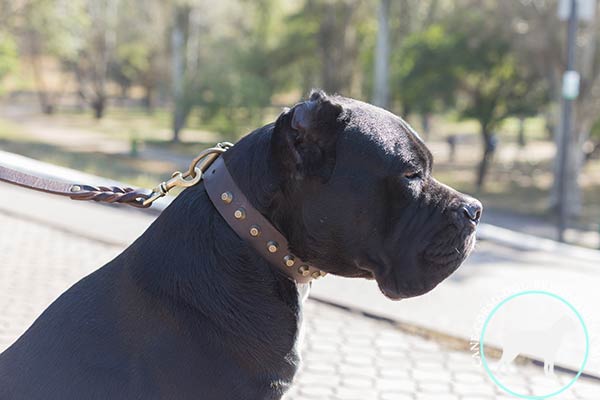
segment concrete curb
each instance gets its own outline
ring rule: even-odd
[[[478,237],[482,240],[486,240],[494,242],[520,250],[531,250],[560,253],[562,255],[582,260],[600,262],[600,251],[557,242],[552,240],[518,232],[488,224],[481,224],[478,230]],[[12,153],[0,151],[0,164],[8,167],[51,178],[72,182],[79,182],[91,184],[122,186],[124,183],[67,168],[50,164]],[[156,201],[151,208],[141,210],[155,215],[163,211],[174,198],[168,196]]]
[[[485,224],[481,224],[478,229],[478,238],[491,241],[520,250],[530,250],[556,253],[576,259],[600,263],[600,251],[568,244],[562,243],[549,239],[522,233],[493,225]]]

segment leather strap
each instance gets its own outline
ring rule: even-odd
[[[251,204],[235,182],[227,169],[223,158],[219,157],[204,174],[204,184],[207,192],[214,206],[232,229],[274,267],[298,283],[307,283],[326,274],[293,254],[289,251],[289,243],[281,233],[258,211]]]
[[[75,200],[91,200],[101,202],[125,204],[140,208],[146,208],[143,204],[144,200],[148,198],[148,193],[128,187],[123,188],[119,187],[94,186],[79,184],[74,184],[61,181],[36,176],[2,166],[0,166],[0,180],[27,188],[47,193],[65,196]]]
[[[288,242],[285,238],[259,211],[254,208],[232,178],[222,157],[218,157],[202,175],[207,192],[212,202],[218,211],[232,229],[275,268],[297,283],[307,283],[327,274],[291,253]],[[144,201],[152,194],[127,187],[111,187],[76,184],[36,176],[2,166],[0,166],[0,180],[27,188],[47,193],[65,196],[75,200],[92,200],[100,202],[119,203],[145,208],[150,206],[151,202],[144,205]]]

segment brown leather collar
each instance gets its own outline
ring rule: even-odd
[[[293,254],[289,251],[289,243],[281,233],[258,211],[251,204],[232,178],[222,157],[218,157],[203,175],[204,184],[207,192],[214,206],[232,229],[274,267],[282,272],[297,283],[307,283],[326,274]]]

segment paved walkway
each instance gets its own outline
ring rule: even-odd
[[[589,357],[585,371],[600,378],[600,314],[597,309],[600,302],[600,257],[589,259],[589,251],[584,251],[581,259],[575,254],[563,255],[556,251],[528,250],[517,249],[489,240],[479,242],[475,251],[452,276],[426,295],[397,302],[391,302],[382,296],[377,287],[372,282],[350,279],[325,279],[314,285],[311,295],[315,297],[389,318],[468,340],[479,335],[482,328],[482,322],[490,313],[493,307],[509,296],[523,291],[540,290],[558,294],[572,304],[581,315],[590,333]],[[582,337],[575,335],[564,343],[565,350],[558,355],[556,364],[578,371],[585,351],[585,342]],[[543,306],[535,311],[528,309],[512,309],[513,321],[534,320],[542,326],[551,324],[554,317],[551,310]],[[491,331],[485,343],[499,347],[503,341],[502,330]],[[539,359],[539,353],[530,355]]]
[[[407,333],[391,323],[367,317],[361,313],[348,311],[309,299],[306,306],[306,338],[303,348],[304,366],[286,400],[311,399],[392,399],[397,400],[510,399],[490,379],[469,351],[452,350],[442,342]],[[0,184],[0,352],[14,341],[57,296],[78,280],[115,256],[154,218],[150,215],[90,204],[77,203]],[[524,365],[517,368],[520,374],[511,377],[510,388],[524,394],[539,394],[541,388],[566,383],[573,375],[559,373],[557,380],[547,380],[539,367]],[[81,235],[81,227],[97,220],[125,225],[121,240],[111,242],[96,232]],[[564,395],[554,398],[595,400],[600,397],[600,384],[581,379]],[[46,214],[27,215],[27,205],[44,200]],[[314,286],[324,288],[326,282],[344,281],[331,276]],[[431,309],[444,312],[444,304],[430,304]],[[71,216],[65,220],[56,216],[62,216],[67,205]],[[354,292],[352,296],[367,300],[361,292]],[[412,308],[407,301],[406,308]]]

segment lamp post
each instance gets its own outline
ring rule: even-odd
[[[558,181],[558,240],[564,243],[564,234],[566,227],[568,217],[566,184],[568,162],[571,134],[573,101],[578,96],[579,82],[579,74],[574,70],[577,27],[578,0],[570,0],[570,10],[568,19],[567,38],[567,64],[565,73],[563,77],[563,86],[562,125],[560,135],[558,151],[559,172]]]

